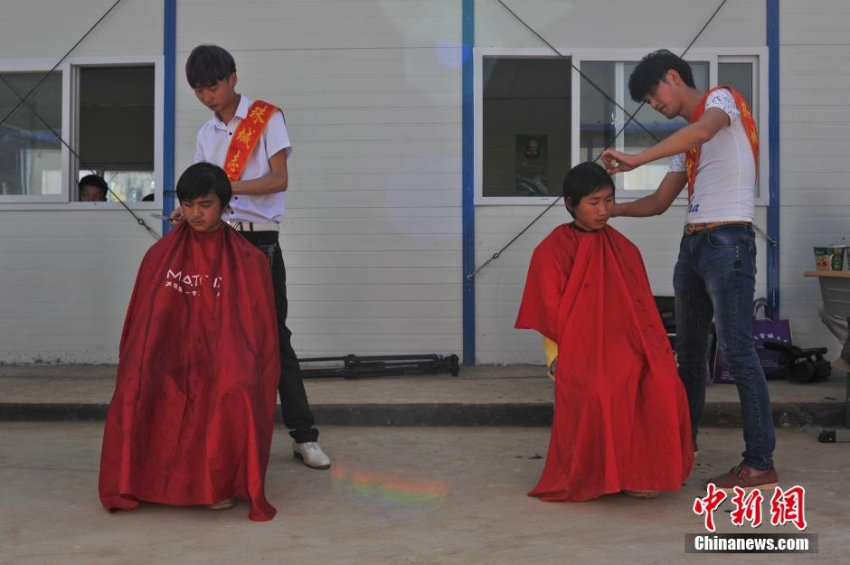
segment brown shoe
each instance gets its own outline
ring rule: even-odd
[[[757,489],[771,489],[777,486],[778,478],[775,467],[763,472],[756,470],[743,462],[728,472],[713,478],[707,480],[706,483],[713,483],[717,489],[722,490],[728,494],[733,493],[736,486],[746,491]]]
[[[660,491],[653,491],[631,490],[623,490],[622,493],[633,498],[644,499],[654,498],[660,496]]]
[[[234,498],[226,498],[218,502],[205,506],[211,510],[227,510],[231,508],[236,504]]]

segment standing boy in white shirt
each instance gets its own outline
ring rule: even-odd
[[[687,184],[689,193],[687,217],[674,274],[675,309],[679,371],[688,395],[696,452],[696,435],[705,400],[709,330],[714,319],[721,356],[735,378],[742,407],[745,447],[742,462],[723,475],[709,479],[717,488],[732,492],[736,486],[746,489],[774,487],[778,480],[772,458],[776,442],[769,393],[752,335],[752,311],[755,288],[756,256],[755,236],[752,225],[756,174],[758,167],[758,136],[753,118],[743,98],[731,87],[719,87],[703,93],[696,89],[689,63],[669,51],[661,50],[648,54],[636,67],[629,80],[630,95],[636,102],[646,102],[670,120],[680,116],[691,123],[638,155],[606,150],[601,156],[610,173],[625,172],[661,158],[675,156],[669,171],[653,194],[635,201],[615,204],[613,215],[643,217],[661,214],[668,209]]]
[[[311,468],[322,469],[330,468],[330,460],[317,441],[318,435],[301,376],[299,362],[291,344],[291,333],[286,324],[288,305],[286,293],[286,271],[279,244],[279,224],[284,216],[288,183],[287,159],[292,150],[282,111],[277,107],[262,101],[252,101],[236,92],[237,77],[234,59],[225,49],[212,45],[200,45],[192,51],[186,63],[186,77],[199,101],[214,112],[213,117],[200,128],[197,138],[195,162],[206,161],[223,167],[232,183],[234,197],[230,204],[232,211],[224,218],[247,239],[270,257],[277,315],[280,348],[281,374],[279,388],[283,420],[293,438],[293,454]]]

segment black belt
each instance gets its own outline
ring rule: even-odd
[[[233,220],[226,222],[239,232],[267,232],[271,231],[275,232],[279,232],[279,224],[272,222],[249,222]]]

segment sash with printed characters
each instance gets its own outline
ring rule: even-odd
[[[758,173],[759,155],[759,139],[755,120],[743,96],[730,86],[720,85],[705,93],[691,119],[691,123],[697,122],[703,114],[708,96],[718,89],[725,88],[732,94],[741,115],[741,119],[750,143],[753,155],[756,173]],[[688,202],[692,200],[701,150],[701,145],[687,151],[686,160],[686,170],[688,185]]]
[[[235,131],[228,148],[225,160],[224,169],[230,181],[238,181],[241,177],[248,159],[262,135],[269,120],[275,111],[280,110],[276,106],[260,100],[256,100],[250,106],[247,113],[247,117],[240,122]]]

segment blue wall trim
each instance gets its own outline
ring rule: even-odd
[[[463,282],[463,363],[471,365],[475,363],[475,293],[474,280],[468,277],[475,270],[474,235],[474,125],[473,59],[472,54],[474,43],[475,22],[474,17],[474,0],[463,0],[462,9],[462,206]]]
[[[780,173],[779,169],[780,155],[780,57],[779,0],[767,0],[767,39],[769,55],[768,85],[769,95],[769,132],[768,145],[769,167],[769,203],[767,211],[767,234],[777,245],[767,242],[767,298],[776,316],[779,317],[780,287],[779,273],[780,245]]]
[[[163,128],[163,171],[162,204],[163,214],[167,216],[173,211],[174,205],[175,161],[175,146],[176,48],[176,0],[164,0],[164,75]],[[162,234],[167,233],[171,228],[169,221],[163,221]]]

